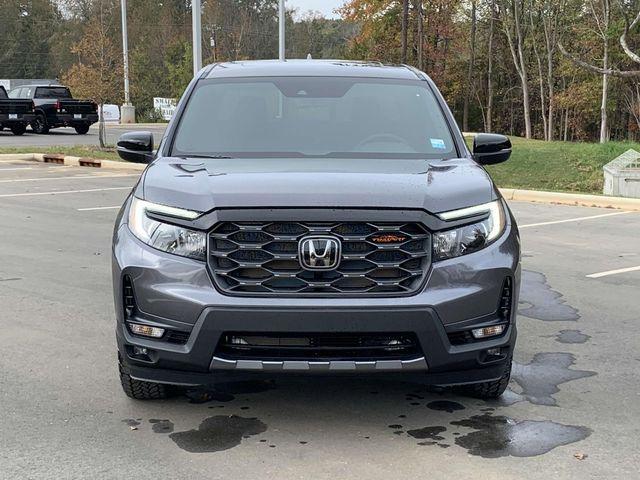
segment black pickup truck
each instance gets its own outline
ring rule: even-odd
[[[27,125],[35,119],[34,108],[34,104],[32,100],[13,99],[8,96],[4,87],[0,85],[0,130],[7,128],[11,130],[14,135],[21,135],[25,133]]]
[[[69,88],[61,85],[25,85],[10,91],[10,98],[27,99],[33,101],[35,108],[35,117],[31,123],[34,133],[45,134],[52,128],[63,127],[73,127],[78,134],[87,134],[90,125],[98,121],[97,105],[94,101],[73,99]]]

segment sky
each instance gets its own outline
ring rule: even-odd
[[[286,4],[287,8],[297,8],[300,14],[309,10],[320,11],[325,17],[332,18],[338,17],[333,12],[334,9],[341,6],[345,3],[345,0],[286,0]]]

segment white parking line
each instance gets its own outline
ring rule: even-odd
[[[575,222],[600,218],[612,216],[622,215],[632,213],[636,213],[631,211],[620,211],[622,212],[617,212],[597,215],[560,220],[530,224],[520,225],[517,227],[521,229],[526,228],[540,226],[558,224],[564,223]]]
[[[107,174],[95,174],[93,175],[81,175],[75,176],[53,177],[26,178],[9,179],[1,180],[0,179],[0,183],[9,183],[20,182],[39,181],[57,180],[76,179],[99,178],[114,178],[139,176],[139,174],[115,174],[111,175]],[[0,171],[4,171],[1,168]]]
[[[640,271],[640,266],[636,266],[634,267],[630,267],[613,270],[602,272],[586,275],[587,278],[599,278],[612,275],[636,271]]]
[[[0,194],[0,198],[20,197],[29,196],[57,195],[64,194],[84,193],[97,192],[107,191],[122,190],[131,190],[133,187],[111,187],[109,188],[88,189],[80,190],[57,191],[41,192],[34,192],[11,194]]]
[[[76,210],[81,211],[93,211],[102,210],[119,209],[122,207],[120,206],[106,206],[104,207],[95,207],[83,208],[79,208]]]
[[[31,167],[20,167],[16,168],[0,168],[0,172],[7,171],[27,170],[33,170],[33,168]]]

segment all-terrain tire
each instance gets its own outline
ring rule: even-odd
[[[82,135],[86,134],[89,130],[89,125],[87,124],[82,124],[84,125],[79,125],[74,127],[75,130],[77,134]]]
[[[461,386],[457,389],[461,394],[472,397],[482,399],[497,399],[504,393],[509,383],[512,366],[512,358],[509,358],[505,365],[503,375],[497,380]]]
[[[163,384],[141,381],[131,378],[131,376],[123,371],[122,366],[119,366],[120,379],[123,391],[130,398],[138,400],[158,400],[168,398],[171,394],[169,386]]]
[[[45,116],[41,114],[37,114],[35,119],[31,124],[32,129],[35,133],[40,134],[47,134],[49,131],[49,127],[46,120]]]

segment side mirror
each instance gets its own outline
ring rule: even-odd
[[[482,165],[490,165],[504,162],[509,159],[512,151],[512,146],[509,138],[503,135],[495,134],[480,133],[474,138],[473,147],[473,156],[475,161]]]
[[[153,158],[153,154],[154,140],[151,132],[143,131],[139,132],[128,132],[120,136],[117,145],[117,154],[124,160],[136,163],[149,163]]]

